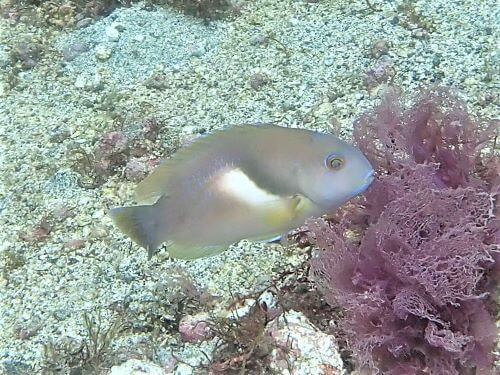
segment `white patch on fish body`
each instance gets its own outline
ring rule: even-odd
[[[283,199],[282,197],[270,193],[257,186],[241,169],[237,168],[235,169],[230,169],[223,172],[221,176],[218,177],[216,184],[217,189],[240,202],[253,206],[259,206],[270,203],[274,203]]]

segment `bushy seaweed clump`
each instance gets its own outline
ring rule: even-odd
[[[412,108],[403,110],[395,93],[388,94],[383,104],[371,113],[364,115],[355,125],[355,140],[376,168],[379,176],[364,196],[328,219],[311,220],[308,224],[308,239],[319,249],[312,260],[311,269],[329,304],[341,306],[346,312],[341,327],[351,347],[357,366],[371,373],[398,374],[442,374],[491,373],[492,351],[496,335],[493,292],[499,276],[499,253],[500,225],[498,217],[499,161],[494,149],[498,123],[485,124],[472,119],[467,113],[464,105],[442,88],[422,96]]]

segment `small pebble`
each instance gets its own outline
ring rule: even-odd
[[[115,42],[119,40],[120,38],[120,32],[115,26],[114,24],[107,27],[106,26],[105,33],[106,35],[109,40]]]
[[[179,323],[179,332],[183,341],[192,343],[202,341],[209,339],[213,335],[208,324],[209,316],[205,313],[200,313],[195,315],[187,315],[182,318]]]
[[[268,43],[269,40],[267,36],[264,33],[260,33],[251,37],[250,42],[253,45],[264,45],[264,44]]]
[[[85,241],[82,239],[74,239],[67,241],[64,245],[65,248],[69,250],[75,250],[83,248],[85,245]]]
[[[64,48],[62,52],[63,56],[63,59],[68,62],[72,61],[77,57],[83,53],[89,50],[88,46],[83,43],[81,43],[77,42],[69,45]]]
[[[127,180],[134,181],[139,181],[143,179],[147,174],[148,170],[147,165],[143,160],[137,158],[133,158],[127,162],[125,169],[125,176]]]
[[[323,61],[324,65],[327,66],[332,66],[334,63],[334,59],[331,57],[325,57]]]
[[[182,128],[182,133],[186,135],[190,135],[196,133],[197,131],[197,130],[196,126],[191,125],[187,125]]]
[[[371,56],[374,58],[378,58],[388,53],[389,51],[389,44],[386,40],[382,39],[377,39],[373,44],[370,50]]]
[[[84,18],[80,20],[76,23],[76,28],[79,29],[84,28],[91,24],[92,20],[91,18]]]
[[[269,82],[269,78],[265,74],[261,73],[255,73],[250,77],[249,82],[251,88],[255,90],[259,90],[263,86]]]
[[[91,230],[91,236],[96,239],[99,239],[107,237],[109,234],[107,227],[101,224],[97,224],[99,225],[95,225]]]
[[[157,138],[159,133],[159,129],[158,122],[155,118],[149,118],[144,121],[141,131],[141,132],[144,138],[150,141],[154,142]]]
[[[192,57],[201,57],[206,53],[206,49],[205,46],[201,45],[197,45],[199,46],[194,46],[192,47],[190,52]]]
[[[134,35],[132,39],[137,42],[143,42],[145,40],[145,36],[141,34],[137,34],[139,35]]]
[[[105,61],[109,59],[110,58],[112,54],[112,50],[109,48],[101,44],[102,45],[98,45],[95,49],[95,56],[98,60],[103,61]]]
[[[87,80],[85,76],[81,75],[78,75],[74,83],[74,86],[79,89],[80,89],[84,88],[87,84]]]

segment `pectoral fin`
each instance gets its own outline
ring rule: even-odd
[[[283,223],[292,222],[299,217],[312,208],[311,202],[306,198],[300,195],[295,195],[288,198],[284,198],[280,201],[276,202],[273,204],[264,205],[262,210],[263,220],[271,226],[279,226]]]

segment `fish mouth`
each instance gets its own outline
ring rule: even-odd
[[[361,186],[353,192],[353,196],[359,195],[365,191],[373,181],[375,178],[375,171],[372,169],[366,174],[363,180],[363,184],[361,184]]]
[[[366,186],[369,186],[371,183],[375,178],[375,172],[372,168],[367,174],[364,179]]]

